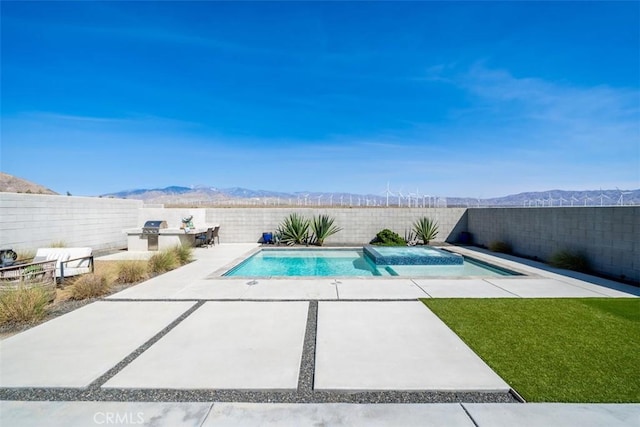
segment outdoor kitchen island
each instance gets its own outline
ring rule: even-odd
[[[128,251],[157,251],[171,248],[179,245],[184,246],[195,247],[199,236],[206,236],[209,229],[214,229],[217,225],[208,225],[205,227],[185,229],[181,228],[167,228],[166,221],[147,221],[144,227],[140,228],[123,230],[127,233]]]

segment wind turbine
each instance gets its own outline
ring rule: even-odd
[[[592,200],[589,196],[585,194],[584,198],[583,196],[584,202],[584,206],[587,206],[587,201],[591,201]]]
[[[600,198],[600,206],[603,206],[603,202],[604,198],[609,199],[611,198],[605,194],[602,191],[601,193],[598,197]]]
[[[329,199],[330,206],[332,206],[333,198],[333,193],[331,193]]]
[[[320,196],[316,196],[318,197],[317,204],[319,207],[321,203],[322,194],[318,195]]]
[[[624,195],[628,195],[633,193],[628,191],[627,192],[623,192],[623,191],[617,188],[620,193],[619,203],[617,203],[621,206],[624,206]]]
[[[387,182],[387,186],[385,191],[386,199],[386,207],[389,207],[389,198],[390,194],[392,196],[394,195],[390,190],[389,182]]]
[[[303,193],[304,201],[305,206],[307,206],[307,203],[309,195],[308,193],[304,194]]]
[[[398,198],[398,207],[401,207],[401,199],[405,197],[404,196],[402,193],[402,190],[399,190],[397,194]]]
[[[560,203],[561,208],[563,205],[563,201],[566,202],[569,200],[564,199],[561,195],[559,199],[557,199],[561,202]]]

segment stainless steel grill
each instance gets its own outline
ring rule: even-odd
[[[142,229],[142,233],[147,239],[147,249],[150,251],[158,251],[158,236],[161,229],[167,228],[167,224],[166,221],[160,220],[150,220],[146,221]]]
[[[159,230],[167,228],[167,224],[166,221],[158,220],[148,220],[150,221],[146,221],[144,225],[142,230],[143,234],[159,234]]]

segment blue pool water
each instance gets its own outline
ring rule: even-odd
[[[373,260],[360,249],[263,249],[223,274],[224,276],[241,277],[331,277],[354,276],[402,276],[417,277],[440,276],[486,276],[493,277],[515,274],[505,270],[469,259],[465,258],[462,264],[454,265],[376,265]]]

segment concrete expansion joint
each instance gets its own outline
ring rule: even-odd
[[[87,388],[88,393],[102,391],[101,386],[103,385],[128,365],[140,355],[163,337],[203,305],[204,305],[205,301],[198,301],[191,307],[162,330],[156,334],[122,360],[115,366],[91,383]]]
[[[461,408],[462,408],[466,415],[468,417],[475,427],[479,427],[479,425],[473,417],[465,406],[464,403],[460,403]]]

